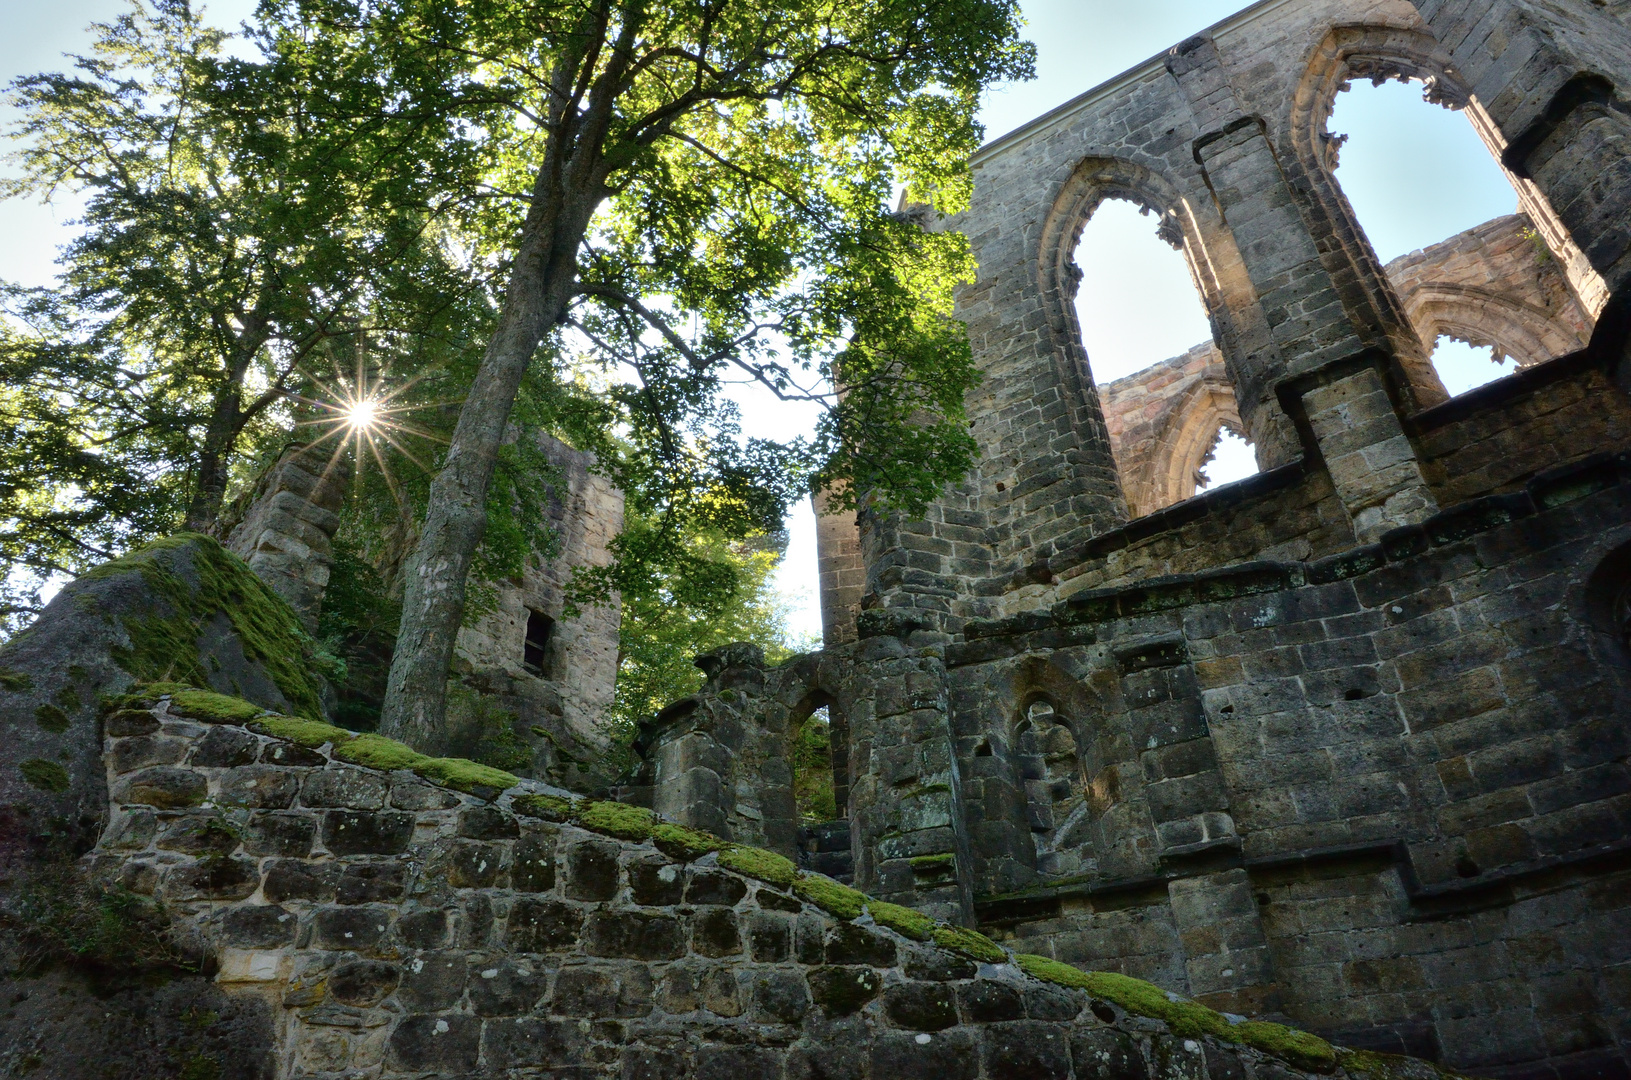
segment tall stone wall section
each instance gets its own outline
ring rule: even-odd
[[[623,526],[623,495],[593,469],[593,457],[539,432],[522,435],[539,441],[556,473],[546,518],[559,537],[559,549],[550,559],[529,558],[520,579],[491,583],[497,594],[495,609],[459,632],[458,652],[470,669],[465,678],[518,715],[517,733],[533,747],[540,775],[570,776],[582,773],[605,747],[607,738],[603,718],[615,695],[621,610],[619,603],[584,607],[572,618],[564,615],[566,592],[575,568],[606,566],[612,559],[610,544]],[[535,611],[554,624],[541,666],[526,666],[525,642],[529,619]]]
[[[468,795],[433,786],[405,772],[381,773],[236,726],[200,723],[160,704],[151,710],[125,709],[108,719],[109,827],[90,862],[96,874],[158,899],[213,957],[216,985],[271,1020],[261,1052],[266,1078],[597,1076],[624,1080],[865,1079],[1289,1080],[1314,1074],[1255,1046],[1273,1033],[1245,1027],[1224,1038],[1138,1014],[1085,991],[1027,976],[1002,949],[971,941],[982,959],[895,930],[857,911],[834,916],[786,877],[750,877],[694,850],[677,859],[649,841],[624,840],[573,823],[566,800],[528,803],[541,786]],[[18,1029],[14,1012],[0,1019],[0,1062],[26,1048],[33,1075],[57,1078],[73,1050]],[[1384,1063],[1299,1044],[1342,1080],[1358,1080],[1379,1067],[1424,1080],[1442,1075],[1419,1062]],[[220,1061],[203,1054],[188,1067],[198,1071]],[[193,1020],[201,1028],[221,1021],[213,1012]],[[1154,1012],[1174,1008],[1158,995]]]

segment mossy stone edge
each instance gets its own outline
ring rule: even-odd
[[[631,842],[650,841],[671,856],[686,862],[716,852],[720,866],[792,892],[837,918],[849,920],[868,912],[876,923],[914,941],[926,941],[979,962],[997,964],[1013,963],[1027,976],[1089,993],[1136,1015],[1162,1020],[1179,1036],[1205,1035],[1262,1051],[1308,1071],[1328,1073],[1340,1066],[1382,1080],[1397,1080],[1402,1074],[1385,1055],[1340,1049],[1311,1033],[1264,1021],[1233,1022],[1213,1009],[1184,999],[1175,1000],[1156,985],[1114,972],[1088,972],[1040,955],[1012,954],[978,931],[937,922],[911,908],[880,901],[822,875],[803,873],[783,856],[767,850],[729,843],[706,833],[659,819],[650,809],[605,800],[570,800],[559,796],[526,792],[513,798],[513,808],[524,815],[565,823]],[[491,799],[520,782],[514,775],[462,759],[430,758],[400,743],[372,733],[354,733],[322,722],[277,715],[228,696],[172,684],[150,684],[109,703],[114,706],[135,703],[151,704],[189,692],[256,710],[260,716],[236,719],[239,708],[216,707],[222,722],[244,724],[254,730],[311,748],[332,744],[334,757],[350,764],[387,771],[406,768],[432,782]],[[1444,1080],[1460,1080],[1460,1074],[1432,1066]]]

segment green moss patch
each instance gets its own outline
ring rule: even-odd
[[[406,769],[418,771],[430,758],[397,741],[375,734],[365,733],[356,736],[334,750],[334,756],[344,761],[383,771]]]
[[[869,898],[865,894],[822,876],[814,875],[802,875],[793,882],[793,890],[796,895],[835,916],[847,920],[856,918],[862,913]]]
[[[18,768],[25,781],[35,788],[56,793],[66,792],[71,784],[69,774],[60,764],[44,759],[36,758],[22,762]]]
[[[0,690],[12,692],[22,692],[32,688],[32,679],[27,674],[10,670],[0,669]]]
[[[1249,1021],[1234,1026],[1230,1035],[1246,1045],[1281,1058],[1296,1066],[1316,1072],[1331,1072],[1336,1064],[1336,1053],[1332,1045],[1315,1035],[1275,1023],[1259,1021]]]
[[[914,872],[921,873],[952,867],[955,856],[951,853],[938,854],[912,857],[908,861]]]
[[[722,849],[718,855],[719,864],[726,868],[767,883],[785,888],[791,886],[797,877],[797,870],[793,863],[781,855],[761,849],[733,845]]]
[[[1432,1076],[1454,1080],[1464,1080],[1464,1075],[1436,1064],[1419,1059],[1378,1052],[1336,1048],[1337,1063],[1349,1073],[1370,1077],[1374,1080],[1420,1080]]]
[[[1175,1034],[1188,1037],[1207,1035],[1226,1041],[1242,1044],[1275,1056],[1301,1068],[1329,1073],[1337,1063],[1336,1051],[1328,1042],[1314,1035],[1274,1023],[1249,1021],[1233,1025],[1221,1014],[1195,1002],[1174,998],[1156,985],[1114,972],[1088,972],[1045,957],[1020,953],[1014,957],[1016,964],[1030,976],[1060,985],[1083,989],[1092,995],[1117,1005],[1130,1013],[1165,1021]]]
[[[1007,962],[1008,956],[1004,950],[990,939],[976,931],[965,928],[943,925],[936,928],[933,933],[933,941],[942,947],[981,962],[999,964]]]
[[[337,747],[349,742],[357,737],[354,733],[327,723],[284,716],[273,715],[261,717],[248,726],[252,729],[314,750],[327,743],[332,743]]]
[[[567,821],[572,814],[573,806],[571,800],[563,797],[545,794],[524,794],[513,797],[512,806],[515,811],[527,816],[558,823]]]
[[[47,703],[37,707],[34,714],[37,723],[40,728],[48,732],[59,733],[65,732],[68,728],[70,723],[67,713],[61,708],[55,705]]]
[[[578,815],[578,823],[587,829],[631,841],[640,841],[650,838],[655,821],[653,813],[646,808],[609,801],[596,801],[587,804]]]
[[[670,823],[658,823],[651,829],[651,838],[658,849],[671,858],[685,862],[692,861],[709,853],[724,849],[728,845],[725,841],[709,833]]]
[[[937,927],[935,921],[917,910],[899,905],[875,900],[868,900],[867,909],[876,922],[912,940],[927,941],[932,938]]]
[[[297,714],[314,720],[322,716],[317,680],[312,673],[318,665],[315,645],[288,604],[262,583],[245,564],[214,539],[201,534],[181,533],[152,543],[90,571],[81,580],[90,581],[136,571],[168,611],[152,610],[140,617],[127,615],[122,619],[131,644],[113,651],[114,660],[129,673],[143,680],[173,680],[207,686],[209,680],[197,647],[201,630],[219,613],[228,618],[247,658],[262,665]],[[197,587],[160,560],[161,554],[186,549]]]
[[[206,690],[190,688],[177,688],[169,695],[171,710],[187,717],[213,723],[246,724],[269,711],[242,699]]]
[[[493,796],[519,783],[519,777],[506,771],[462,758],[427,758],[413,770],[420,776],[465,793],[482,795],[490,791]]]

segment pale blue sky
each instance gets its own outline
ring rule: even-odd
[[[1419,90],[1392,83],[1376,89],[1364,82],[1338,99],[1331,130],[1349,134],[1337,176],[1383,261],[1515,209],[1514,195],[1463,117],[1420,101]],[[1234,0],[1075,0],[1022,0],[1028,38],[1038,44],[1037,79],[988,93],[980,114],[989,138],[998,136],[1241,9]],[[1084,248],[1115,253],[1113,258],[1093,258],[1083,250],[1082,319],[1088,353],[1098,378],[1113,378],[1178,353],[1207,337],[1206,320],[1179,256],[1155,238],[1153,221],[1109,204],[1084,232]],[[84,46],[86,24],[124,10],[123,0],[60,0],[54,4],[0,0],[7,31],[0,39],[0,79],[63,65],[60,54]],[[0,246],[0,277],[34,285],[49,280],[53,251],[66,237],[73,206],[40,207],[14,203],[0,204],[5,240]],[[778,582],[791,601],[791,625],[798,634],[819,635],[813,520],[806,506],[789,518],[792,541]],[[747,432],[780,436],[812,424],[811,411],[786,408],[743,394]],[[1488,359],[1463,348],[1439,351],[1457,353],[1456,390],[1493,371]],[[233,28],[254,9],[252,0],[213,0],[204,9],[217,24]],[[1220,482],[1239,471],[1240,447],[1232,469],[1221,459],[1213,478]]]

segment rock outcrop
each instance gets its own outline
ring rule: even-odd
[[[0,647],[0,723],[7,735],[0,743],[0,859],[43,844],[82,849],[95,841],[106,807],[99,711],[101,697],[122,693],[139,679],[177,681],[212,688],[282,712],[316,718],[322,716],[322,684],[308,638],[291,608],[215,540],[197,534],[181,534],[153,543],[96,569],[64,587],[31,627]]]

